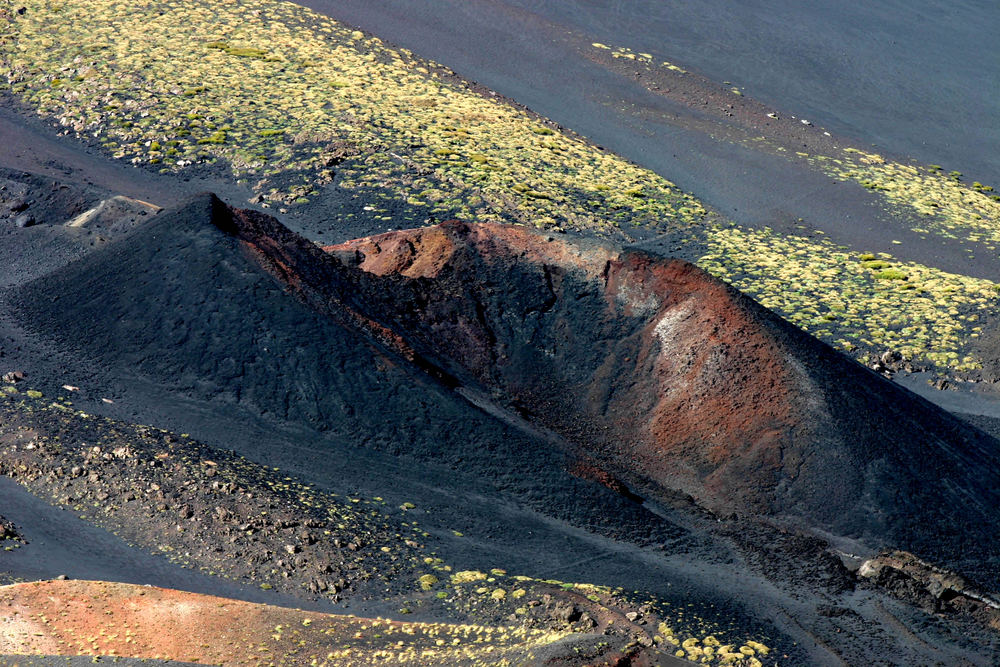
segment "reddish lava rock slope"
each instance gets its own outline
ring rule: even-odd
[[[811,526],[955,558],[958,543],[983,544],[983,532],[996,536],[1000,480],[996,441],[850,360],[689,263],[587,241],[545,235],[517,227],[450,222],[436,227],[396,232],[325,248],[349,271],[343,275],[356,285],[355,301],[377,315],[380,326],[399,332],[418,354],[434,359],[461,382],[481,385],[502,405],[561,436],[588,468],[598,467],[606,480],[622,479],[636,492],[662,498],[679,489],[716,512],[790,516]]]

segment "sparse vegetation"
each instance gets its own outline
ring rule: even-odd
[[[843,156],[835,159],[814,156],[808,159],[815,165],[841,180],[853,180],[884,197],[888,204],[907,213],[918,215],[919,225],[914,231],[931,232],[943,238],[959,239],[983,244],[987,250],[994,251],[1000,241],[1000,204],[987,195],[993,189],[976,182],[969,186],[961,184],[961,173],[952,171],[948,177],[941,176],[941,166],[933,165],[926,168],[887,161],[880,155],[853,149],[845,149]]]
[[[544,644],[593,627],[581,621],[569,622],[552,617],[553,597],[564,592],[585,596],[595,615],[633,604],[620,589],[511,575],[503,569],[457,571],[418,543],[425,535],[415,521],[400,523],[391,518],[383,498],[342,497],[299,482],[276,469],[262,467],[232,453],[214,450],[181,434],[94,417],[74,409],[66,399],[38,400],[30,390],[0,399],[3,472],[41,496],[84,515],[133,544],[210,575],[247,581],[262,590],[302,595],[304,590],[334,598],[396,589],[405,614],[435,604],[443,612],[470,619],[516,618],[505,626],[436,624],[427,627],[431,637],[447,637],[446,644],[434,643],[444,664],[473,655],[461,647],[472,644],[484,661],[502,645]],[[344,649],[341,658],[353,657],[364,639],[387,660],[422,665],[433,656],[425,651],[412,660],[385,639],[410,627],[419,635],[421,626],[359,619],[350,650]],[[668,638],[653,641],[671,643],[732,632],[687,610],[678,614],[655,599],[642,603],[678,629]],[[304,627],[321,628],[327,619],[314,615]],[[317,585],[316,567],[298,568],[294,561],[323,565]],[[226,536],[227,549],[215,550],[217,535]],[[285,628],[274,631],[276,643],[287,633]],[[81,654],[92,655],[89,642]],[[23,447],[28,437],[34,445]]]
[[[417,226],[428,218],[515,222],[540,227],[624,235],[637,226],[672,232],[688,244],[728,245],[730,230],[717,237],[718,216],[668,181],[498,100],[474,93],[440,67],[293,4],[267,0],[250,5],[215,0],[194,4],[170,0],[132,7],[106,0],[65,3],[35,0],[25,14],[1,27],[2,61],[10,91],[54,123],[100,145],[113,157],[178,173],[225,166],[252,185],[268,205],[308,206],[321,189],[334,185],[369,200],[378,220],[399,200],[409,207],[393,219],[394,227]],[[1000,238],[1000,197],[983,184],[963,185],[960,175],[888,161],[874,153],[848,149],[836,156],[799,156],[837,178],[859,182],[892,206],[920,214],[919,231],[980,244],[993,253]],[[797,274],[805,298],[783,294],[788,284],[774,281],[757,258],[738,251],[722,263],[710,249],[703,264],[715,274],[743,288],[812,333],[830,340],[829,313],[809,314],[818,304],[838,302],[837,293],[857,293],[853,271],[841,265],[841,250],[830,244],[802,244],[791,236],[784,243],[815,255],[810,262],[840,277],[835,280],[805,272]],[[841,349],[860,355],[864,347],[892,339],[928,363],[954,371],[979,365],[964,349],[979,323],[959,322],[945,354],[928,338],[907,338],[905,322],[916,322],[900,301],[874,293],[858,307],[879,321],[902,323],[874,334],[868,320],[835,314]],[[904,284],[913,295],[935,294],[921,309],[936,321],[953,320],[949,301],[990,307],[977,281],[924,266],[919,272],[904,268],[909,280],[880,280],[878,285]],[[634,61],[683,73],[683,69],[645,54],[601,44],[593,47],[601,57]],[[805,258],[795,253],[788,261],[797,265]],[[351,147],[331,156],[331,146]]]
[[[980,313],[997,302],[996,285],[990,281],[952,274],[911,262],[900,262],[887,254],[854,256],[824,239],[780,235],[769,230],[749,230],[734,226],[715,230],[708,236],[708,250],[699,263],[714,274],[730,278],[735,285],[792,322],[837,347],[858,357],[891,349],[916,362],[963,371],[976,370],[981,362],[963,351],[980,330]]]
[[[339,142],[357,146],[356,156],[340,163],[338,186],[363,192],[442,190],[449,196],[425,202],[414,225],[427,217],[516,221],[531,225],[612,231],[616,225],[695,223],[708,211],[665,180],[557,130],[504,103],[476,94],[410,55],[295,5],[268,0],[251,6],[214,1],[195,5],[169,0],[129,9],[108,0],[89,0],[64,6],[40,0],[22,17],[5,27],[4,41],[20,45],[4,55],[13,91],[44,114],[88,139],[102,143],[113,156],[140,164],[162,159],[161,169],[192,170],[222,159],[238,178],[249,178],[267,200],[286,205],[303,205],[301,194],[267,185],[273,178],[299,176],[313,187],[329,185],[332,176],[325,169],[327,145]],[[65,82],[57,91],[35,85],[63,68],[84,79]],[[553,193],[579,193],[579,198],[600,202],[599,211],[569,205]],[[152,157],[146,149],[147,141],[176,141],[173,154]],[[536,181],[527,198],[510,199],[509,182]],[[640,204],[621,193],[643,185],[645,196]],[[92,44],[92,56],[79,61],[77,44]],[[111,48],[124,34],[131,43],[127,51]],[[134,94],[137,102],[120,104],[117,97]],[[597,190],[598,179],[615,184],[611,189]],[[275,140],[283,135],[297,138],[293,144]],[[217,130],[227,124],[233,128],[222,135]]]

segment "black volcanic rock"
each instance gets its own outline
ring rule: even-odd
[[[253,243],[265,238],[287,252],[308,253],[311,244],[267,219],[273,227],[264,231],[253,228],[254,217],[242,221],[248,236],[243,238],[228,207],[212,196],[205,196],[180,209],[166,213],[127,238],[92,253],[64,269],[26,287],[20,301],[25,312],[69,344],[75,342],[110,366],[128,368],[197,397],[252,404],[274,418],[314,424],[322,428],[357,420],[352,432],[376,434],[385,431],[377,414],[354,414],[360,405],[372,404],[414,411],[412,425],[396,424],[406,438],[414,428],[428,428],[418,415],[421,399],[411,394],[439,392],[419,374],[408,372],[366,341],[320,313],[290,295],[293,279],[331,281],[332,273],[318,260],[315,276],[282,275],[278,283],[267,271],[278,271],[277,262],[260,263]],[[427,385],[407,392],[415,381]],[[450,428],[463,428],[444,417]]]
[[[37,224],[62,224],[99,202],[102,192],[96,188],[65,184],[47,177],[2,167],[0,167],[0,218],[8,218],[18,229]]]
[[[665,523],[612,490],[567,474],[568,458],[536,435],[498,421],[452,391],[452,382],[407,352],[401,338],[382,328],[351,305],[353,285],[342,277],[346,270],[318,247],[261,213],[231,209],[207,193],[180,208],[163,212],[133,232],[20,289],[13,299],[19,317],[41,336],[96,362],[117,376],[151,381],[174,395],[236,406],[269,421],[307,426],[330,437],[391,454],[408,455],[453,466],[558,517],[577,520],[614,531],[630,526],[641,532],[662,530]]]

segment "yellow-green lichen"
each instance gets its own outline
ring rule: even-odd
[[[840,249],[825,239],[780,235],[771,231],[732,227],[716,229],[708,234],[708,250],[698,263],[709,271],[724,278],[797,325],[845,351],[868,353],[892,348],[911,360],[967,371],[979,368],[979,360],[962,352],[970,339],[975,337],[980,310],[995,308],[999,299],[995,282],[954,274],[911,262],[899,262],[887,254],[858,256]]]
[[[294,4],[275,0],[183,2],[175,0],[128,5],[111,0],[84,0],[72,3],[30,0],[26,12],[2,28],[3,62],[13,92],[43,115],[84,138],[101,142],[112,156],[137,164],[155,164],[170,171],[191,170],[220,159],[268,199],[288,206],[331,184],[336,164],[341,187],[363,191],[387,189],[414,198],[420,222],[429,215],[591,229],[699,221],[707,212],[691,197],[653,173],[600,150],[580,138],[539,123],[538,119],[504,102],[474,92],[440,68]],[[173,142],[171,155],[149,154],[150,142]],[[446,196],[425,198],[416,193],[440,189]],[[637,188],[644,190],[641,203],[626,193]],[[526,184],[523,195],[512,186]]]
[[[960,174],[956,171],[946,178],[938,168],[888,161],[880,155],[849,148],[845,149],[843,159],[814,161],[830,174],[844,180],[852,180],[877,193],[890,205],[907,212],[918,221],[915,231],[982,244],[992,251],[1000,240],[1000,197],[994,196],[992,187],[976,182],[970,186],[962,183]]]

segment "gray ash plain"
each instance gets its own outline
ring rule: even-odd
[[[537,434],[487,412],[340,322],[317,316],[270,276],[256,271],[233,240],[217,234],[218,205],[204,196],[178,210],[198,192],[210,190],[244,209],[248,195],[220,175],[192,181],[136,169],[105,158],[8,106],[0,112],[0,178],[23,186],[34,225],[20,229],[11,215],[0,222],[0,371],[25,370],[26,385],[92,414],[192,435],[207,451],[231,451],[327,492],[385,499],[389,509],[412,501],[429,548],[459,568],[502,567],[534,577],[585,581],[646,591],[677,605],[694,604],[703,616],[770,639],[798,664],[920,664],[996,664],[1000,640],[964,608],[945,610],[906,578],[873,584],[856,576],[857,559],[834,555],[845,550],[866,559],[875,551],[862,543],[819,539],[814,532],[754,521],[722,521],[687,501],[646,504],[566,473],[566,461]],[[581,58],[578,44],[592,37],[618,43],[664,28],[669,18],[651,10],[645,34],[606,3],[587,3],[569,19],[559,3],[540,8],[532,3],[433,3],[414,20],[411,9],[382,4],[306,2],[451,67],[664,174],[734,218],[753,225],[794,220],[805,211],[809,222],[847,214],[831,232],[878,248],[891,235],[877,211],[827,184],[808,182],[766,156],[718,144],[662,120],[679,112],[672,103]],[[0,568],[10,580],[57,576],[133,581],[308,608],[394,614],[399,601],[370,596],[337,601],[305,591],[263,591],[252,581],[220,580],[173,563],[2,480],[0,511],[26,540],[0,557]],[[737,59],[721,45],[698,37],[711,28],[687,16],[677,21],[692,61],[707,75],[737,79],[762,99],[779,100],[866,144],[883,143],[896,154],[956,161],[987,182],[998,172],[983,147],[997,142],[977,107],[961,117],[977,130],[952,143],[926,133],[954,119],[943,98],[960,105],[976,77],[969,72],[927,100],[934,113],[890,117],[876,105],[823,102],[803,81],[844,61],[804,62],[799,74],[778,85],[755,67],[760,58]],[[98,201],[120,193],[168,208],[134,231],[65,228],[62,224]],[[361,204],[332,198],[282,220],[312,241],[332,243],[383,231],[388,224],[362,220],[331,232],[330,218]],[[985,431],[998,434],[992,396],[921,391]],[[960,248],[918,247],[940,266],[965,266]],[[953,69],[966,57],[955,45],[971,29],[955,32],[940,58]],[[840,100],[873,94],[845,75],[837,80]],[[897,108],[914,93],[892,86],[878,103]],[[569,106],[564,102],[583,80],[591,83],[592,96]],[[13,658],[2,664],[71,664],[66,658]],[[739,42],[741,16],[730,13],[725,42]],[[883,2],[872,11],[881,22],[899,7]],[[645,247],[669,255],[669,239],[652,239]],[[927,12],[905,10],[903,18],[911,24],[928,20]],[[512,68],[514,50],[540,66]],[[901,71],[926,68],[926,60],[907,59]],[[453,31],[442,35],[438,12],[446,12]],[[954,22],[977,10],[973,4],[956,8]],[[719,76],[722,61],[745,69]],[[807,47],[785,44],[793,61]],[[417,618],[441,618],[443,612],[427,609]],[[996,268],[984,263],[978,269],[988,277]],[[512,40],[510,26],[526,29]]]

